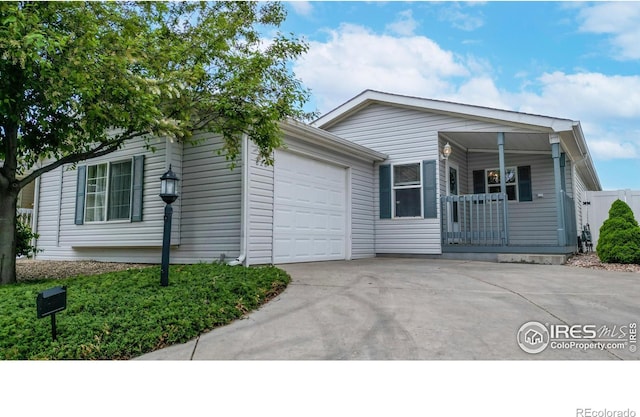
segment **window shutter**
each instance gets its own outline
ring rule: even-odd
[[[86,166],[77,166],[77,184],[76,193],[75,214],[75,218],[74,223],[77,225],[82,225],[84,220],[85,197],[86,187]]]
[[[386,219],[391,218],[391,196],[392,192],[391,187],[391,165],[379,165],[379,189],[380,219]]]
[[[143,194],[144,170],[144,155],[139,155],[133,157],[133,167],[132,190],[132,205],[131,222],[142,222]]]
[[[436,178],[437,160],[425,160],[423,163],[423,187],[424,209],[424,218],[437,218],[437,180]]]
[[[531,171],[530,166],[521,166],[517,168],[518,170],[518,185],[519,201],[532,201],[532,192],[531,175]]]
[[[485,184],[485,171],[483,170],[474,170],[473,173],[473,186],[474,194],[482,194],[486,193]]]

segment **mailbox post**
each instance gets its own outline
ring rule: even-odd
[[[61,286],[45,290],[39,293],[36,300],[37,314],[37,318],[43,318],[47,316],[51,316],[52,338],[55,341],[57,337],[56,334],[56,326],[55,313],[59,312],[66,309],[67,299],[67,292],[66,287]]]

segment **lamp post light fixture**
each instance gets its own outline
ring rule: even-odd
[[[164,219],[163,242],[162,250],[161,273],[161,286],[168,286],[169,270],[170,245],[171,233],[171,224],[173,209],[171,205],[178,197],[177,190],[177,183],[179,179],[171,169],[171,165],[169,165],[169,170],[160,177],[161,183],[161,192],[159,195],[166,204],[164,212]]]
[[[447,160],[449,160],[448,159],[452,152],[452,148],[450,144],[448,142],[444,145],[442,155],[442,159]]]

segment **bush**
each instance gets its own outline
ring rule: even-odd
[[[609,211],[609,218],[623,218],[634,225],[634,226],[638,226],[638,223],[634,217],[633,211],[631,209],[628,204],[618,199],[612,203],[612,205]]]
[[[30,258],[38,251],[35,245],[31,245],[32,239],[36,239],[40,236],[36,233],[34,233],[29,225],[18,220],[16,227],[17,232],[16,249],[16,256],[25,256]]]
[[[603,224],[600,229],[600,233],[596,250],[599,258],[602,262],[609,263],[640,264],[640,229],[631,209],[627,204],[620,200],[616,200],[612,205],[609,211],[609,217]]]

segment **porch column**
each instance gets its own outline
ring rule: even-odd
[[[504,148],[505,136],[503,132],[498,132],[497,136],[499,159],[500,181],[500,192],[504,195],[506,199],[506,172],[505,165]],[[503,226],[504,234],[504,238],[503,245],[509,245],[508,220],[508,203],[505,199],[504,204]]]
[[[564,218],[564,202],[562,186],[562,174],[560,156],[560,138],[558,134],[549,134],[549,141],[551,146],[554,170],[555,190],[556,199],[557,229],[558,246],[566,246],[566,240]]]
[[[504,146],[504,132],[499,132],[497,137],[498,141],[499,163],[500,177],[500,181],[501,193],[506,194],[506,181],[505,176],[506,172],[505,169]]]

